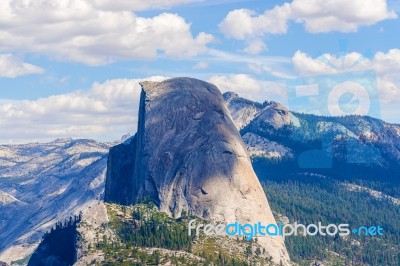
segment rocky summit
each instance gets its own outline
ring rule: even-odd
[[[174,217],[178,217],[184,212],[209,220],[215,221],[249,223],[276,223],[263,190],[253,168],[244,144],[227,108],[223,97],[217,87],[209,83],[190,78],[176,78],[160,82],[143,82],[140,104],[138,130],[135,136],[110,151],[106,182],[105,201],[130,204],[149,198],[156,203],[160,210]],[[287,264],[289,259],[282,237],[260,237],[257,241],[265,247],[267,256],[271,256],[275,262]]]

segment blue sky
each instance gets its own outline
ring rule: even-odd
[[[400,51],[399,22],[400,1],[390,0],[357,0],[353,1],[333,0],[254,1],[153,0],[149,1],[107,0],[35,0],[17,1],[5,0],[0,5],[0,111],[4,114],[0,118],[0,124],[7,132],[0,133],[0,143],[15,143],[35,141],[47,141],[58,137],[91,138],[102,140],[113,140],[128,132],[134,133],[136,128],[137,101],[140,89],[137,83],[143,79],[161,80],[168,77],[191,76],[215,83],[223,91],[232,90],[244,97],[259,101],[276,100],[289,105],[292,110],[319,113],[319,107],[305,109],[306,102],[288,100],[286,83],[288,79],[329,75],[345,75],[349,72],[372,70],[376,72],[376,94],[371,94],[373,104],[380,103],[381,109],[380,118],[392,122],[399,123],[398,109],[400,105]]]

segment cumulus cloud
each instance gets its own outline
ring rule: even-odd
[[[84,0],[67,0],[63,1],[49,0],[5,0],[0,2],[0,49],[4,51],[19,51],[43,54],[61,60],[66,60],[84,63],[90,65],[100,65],[109,63],[119,60],[154,59],[160,53],[170,58],[190,57],[205,51],[207,44],[213,40],[213,36],[203,32],[193,37],[190,28],[190,24],[177,14],[163,13],[150,18],[140,17],[128,10],[151,8],[153,2],[155,8],[160,7],[168,7],[176,4],[190,2],[185,0],[177,1],[121,1],[98,0],[94,1]]]
[[[245,74],[230,74],[228,75],[216,75],[209,78],[208,82],[209,82],[215,85],[223,92],[231,91],[236,93],[242,97],[245,98],[260,102],[267,100],[272,100],[278,101],[284,103],[287,101],[287,97],[285,87],[283,83],[279,82],[273,82],[258,80],[249,75]]]
[[[36,141],[44,142],[53,140],[61,137],[86,138],[109,141],[116,140],[126,133],[135,133],[137,128],[137,120],[141,88],[139,82],[146,80],[155,81],[162,81],[168,78],[163,76],[153,76],[148,78],[138,79],[114,79],[101,83],[94,83],[90,89],[86,91],[77,90],[69,93],[51,96],[34,100],[14,100],[0,99],[0,127],[8,129],[0,131],[0,143],[24,143]],[[211,77],[208,81],[216,85],[222,92],[233,91],[244,97],[260,102],[273,99],[285,103],[285,89],[284,84],[257,80],[247,74],[232,74],[230,75],[220,75]]]
[[[103,83],[95,83],[89,91],[76,91],[66,94],[52,96],[35,100],[25,100],[15,101],[1,100],[0,103],[0,127],[8,129],[0,132],[0,143],[4,143],[12,140],[15,142],[24,142],[37,140],[42,141],[48,141],[60,137],[91,138],[103,140],[110,140],[117,139],[127,132],[136,132],[138,104],[140,96],[140,87],[139,82],[144,80],[163,81],[166,77],[157,76],[144,79],[116,79],[107,81]]]
[[[27,63],[24,62],[19,58],[11,54],[0,54],[0,77],[14,78],[20,76],[32,74],[40,74],[44,72],[44,69],[41,68],[37,66]]]
[[[209,82],[215,85],[223,92],[232,91],[237,93],[240,95],[246,96],[250,98],[254,98],[256,94],[257,95],[261,88],[260,84],[254,79],[250,76],[246,74],[233,74],[229,75],[216,75],[209,78],[208,82]]]
[[[253,11],[246,9],[239,9],[229,12],[219,26],[222,32],[227,36],[239,40],[243,40],[249,37],[257,36],[261,36],[267,33],[278,34],[286,33],[287,29],[287,22],[290,10],[288,5],[286,4],[282,6],[278,6],[271,10],[266,10],[264,14],[258,15]]]
[[[109,10],[130,10],[139,11],[153,9],[167,9],[179,5],[187,4],[195,2],[201,2],[204,0],[145,0],[147,1],[139,0],[93,0],[92,2],[98,7]]]
[[[244,50],[245,53],[253,55],[259,54],[261,52],[266,49],[266,45],[265,44],[262,40],[257,39],[255,40],[250,41],[248,45]]]
[[[352,1],[344,0],[293,0],[292,2],[277,6],[272,9],[267,10],[262,14],[258,14],[253,11],[246,9],[239,9],[229,12],[219,26],[222,32],[227,36],[235,39],[242,40],[253,37],[258,37],[267,34],[281,34],[287,32],[288,22],[291,21],[304,24],[307,31],[312,33],[336,31],[345,32],[352,32],[365,25],[371,25],[383,20],[397,18],[396,12],[388,10],[388,6],[386,0],[356,0]]]
[[[398,74],[400,71],[400,49],[392,49],[387,52],[388,53],[381,52],[377,52],[374,57],[372,61],[374,65],[374,69],[376,69],[376,71],[382,75],[390,75],[394,76],[394,75],[398,76]]]
[[[382,52],[378,52],[371,58],[365,58],[362,54],[355,52],[348,53],[342,56],[336,56],[329,54],[324,54],[318,58],[314,58],[300,51],[298,51],[293,55],[292,60],[293,65],[300,75],[309,75],[332,74],[352,71],[369,70],[367,69],[373,70],[377,73],[377,78],[380,100],[385,103],[400,103],[400,80],[397,75],[400,71],[400,49],[391,49],[386,53]]]
[[[395,18],[397,17],[396,12],[388,10],[387,0],[355,0],[351,1],[341,0],[294,0],[291,4],[292,13],[291,18],[305,24],[306,30],[310,32],[325,32],[334,31],[349,32],[356,31],[360,26],[367,25],[371,25],[383,20]]]
[[[315,59],[305,53],[300,51],[296,51],[292,58],[292,63],[293,65],[297,71],[304,75],[327,74],[332,73],[336,73],[337,69],[334,67],[321,60]],[[330,55],[325,53],[326,58],[328,58],[332,60],[336,60]]]

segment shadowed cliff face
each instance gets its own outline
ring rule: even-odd
[[[129,139],[125,142],[111,148],[108,156],[106,181],[104,198],[106,202],[114,202],[119,203],[124,205],[128,205],[133,203],[133,173],[135,160],[136,146],[136,135],[135,135]]]
[[[142,91],[139,114],[138,132],[132,140],[137,145],[125,145],[124,148],[136,150],[127,152],[110,152],[106,189],[106,199],[124,204],[133,203],[140,199],[152,198],[161,210],[175,217],[179,217],[182,211],[207,219],[216,221],[248,223],[275,223],[275,221],[262,188],[254,172],[243,142],[230,116],[220,92],[214,85],[191,78],[175,78],[160,83],[150,82],[142,83]],[[278,237],[264,237],[259,240],[265,246],[268,256],[272,256],[277,263],[281,258],[284,263],[289,259],[282,239]],[[131,181],[131,201],[127,202],[119,197],[127,192],[117,184],[121,182],[128,185]],[[134,168],[132,172],[120,168],[128,165]],[[126,154],[134,154],[130,157],[126,158]]]

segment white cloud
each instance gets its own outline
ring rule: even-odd
[[[360,26],[367,25],[371,25],[383,20],[395,18],[397,17],[394,11],[388,11],[387,0],[355,0],[351,1],[343,0],[294,0],[291,4],[292,13],[291,18],[296,20],[305,24],[306,30],[310,32],[325,32],[334,31],[349,32],[356,31]]]
[[[77,90],[70,93],[52,96],[35,100],[14,100],[0,99],[0,127],[8,129],[0,131],[0,143],[23,143],[35,141],[50,141],[61,137],[86,138],[109,141],[118,139],[128,132],[132,133],[136,132],[139,103],[141,89],[139,83],[144,80],[161,81],[169,77],[154,76],[149,78],[137,79],[117,79],[109,80],[103,83],[94,83],[88,92]],[[218,86],[222,92],[233,91],[244,97],[260,102],[273,99],[284,103],[285,89],[283,84],[261,81],[245,74],[233,74],[224,76],[213,76],[208,81]]]
[[[99,7],[103,9],[114,10],[133,10],[137,11],[139,10],[158,9],[167,9],[179,5],[187,4],[195,2],[201,2],[205,0],[148,0],[144,1],[142,0],[93,0],[94,4]]]
[[[101,84],[97,83],[93,84],[92,88],[88,92],[79,91],[33,100],[10,101],[4,100],[0,100],[0,127],[8,129],[0,132],[0,143],[4,143],[12,140],[15,142],[26,142],[35,140],[44,141],[48,141],[60,137],[91,138],[103,140],[110,140],[117,139],[125,133],[136,132],[138,104],[140,96],[140,87],[139,82],[143,80],[149,80],[160,81],[167,78],[158,76],[144,79],[117,79],[107,81]]]
[[[305,53],[304,53],[300,51],[296,51],[292,58],[292,63],[296,70],[302,74],[305,75],[326,74],[331,73],[336,73],[337,71],[335,68],[329,65],[323,61],[318,59],[315,59]],[[324,56],[331,57],[330,55],[326,55]]]
[[[261,52],[266,49],[266,46],[264,42],[258,39],[250,41],[248,45],[244,50],[245,53],[253,55],[259,54]]]
[[[281,102],[286,103],[287,99],[286,90],[284,84],[280,82],[273,82],[258,80],[249,75],[245,74],[232,74],[228,75],[216,75],[209,78],[208,82],[209,82],[215,85],[223,92],[231,91],[236,93],[240,96],[257,102],[262,102],[266,100],[273,100]]]
[[[37,66],[27,63],[24,62],[19,58],[11,54],[0,54],[0,77],[4,77],[13,78],[20,76],[32,74],[40,74],[44,72],[44,69],[41,68]]]
[[[362,54],[354,52],[348,53],[342,56],[336,56],[329,54],[325,54],[317,58],[314,58],[300,51],[297,51],[292,58],[293,65],[300,75],[310,75],[331,74],[355,71],[366,70],[370,69],[376,71],[380,100],[384,103],[400,103],[400,80],[398,74],[400,71],[400,49],[390,49],[387,53],[381,52],[377,52],[371,59],[365,58]]]
[[[249,37],[265,35],[265,33],[278,34],[286,33],[287,29],[287,21],[289,9],[287,4],[282,6],[278,6],[271,10],[267,10],[264,14],[258,15],[253,11],[246,9],[238,9],[230,12],[219,25],[222,32],[227,36],[236,39],[243,40]]]
[[[387,52],[388,53],[381,52],[377,52],[374,57],[373,60],[374,68],[382,75],[389,75],[398,76],[398,75],[400,71],[400,49],[392,49]]]
[[[237,93],[240,95],[247,96],[248,98],[252,98],[259,93],[261,87],[259,83],[254,79],[250,76],[246,74],[232,74],[230,75],[216,75],[209,78],[208,82],[209,82],[215,85],[223,92],[232,91]]]
[[[172,58],[181,58],[194,56],[205,51],[207,44],[213,40],[213,36],[202,32],[193,37],[190,30],[190,24],[177,14],[163,13],[151,18],[140,17],[128,10],[121,8],[141,9],[149,7],[151,3],[139,4],[143,1],[119,1],[115,2],[99,0],[94,2],[87,0],[67,0],[63,1],[49,0],[5,0],[0,2],[0,50],[29,52],[43,54],[61,60],[80,62],[90,65],[98,65],[110,63],[119,60],[154,59],[160,53]],[[165,7],[188,1],[168,1]],[[150,1],[156,4],[155,8],[164,6],[161,1]]]
[[[266,34],[278,34],[287,33],[288,21],[293,21],[304,24],[307,31],[315,33],[322,32],[338,31],[343,32],[351,32],[355,31],[361,26],[374,24],[380,21],[397,17],[396,12],[388,10],[388,6],[386,0],[355,0],[351,1],[345,0],[294,0],[290,3],[286,3],[282,5],[266,11],[262,14],[257,14],[253,11],[246,9],[239,9],[231,11],[220,24],[221,31],[228,37],[243,40],[248,38],[264,36]]]

